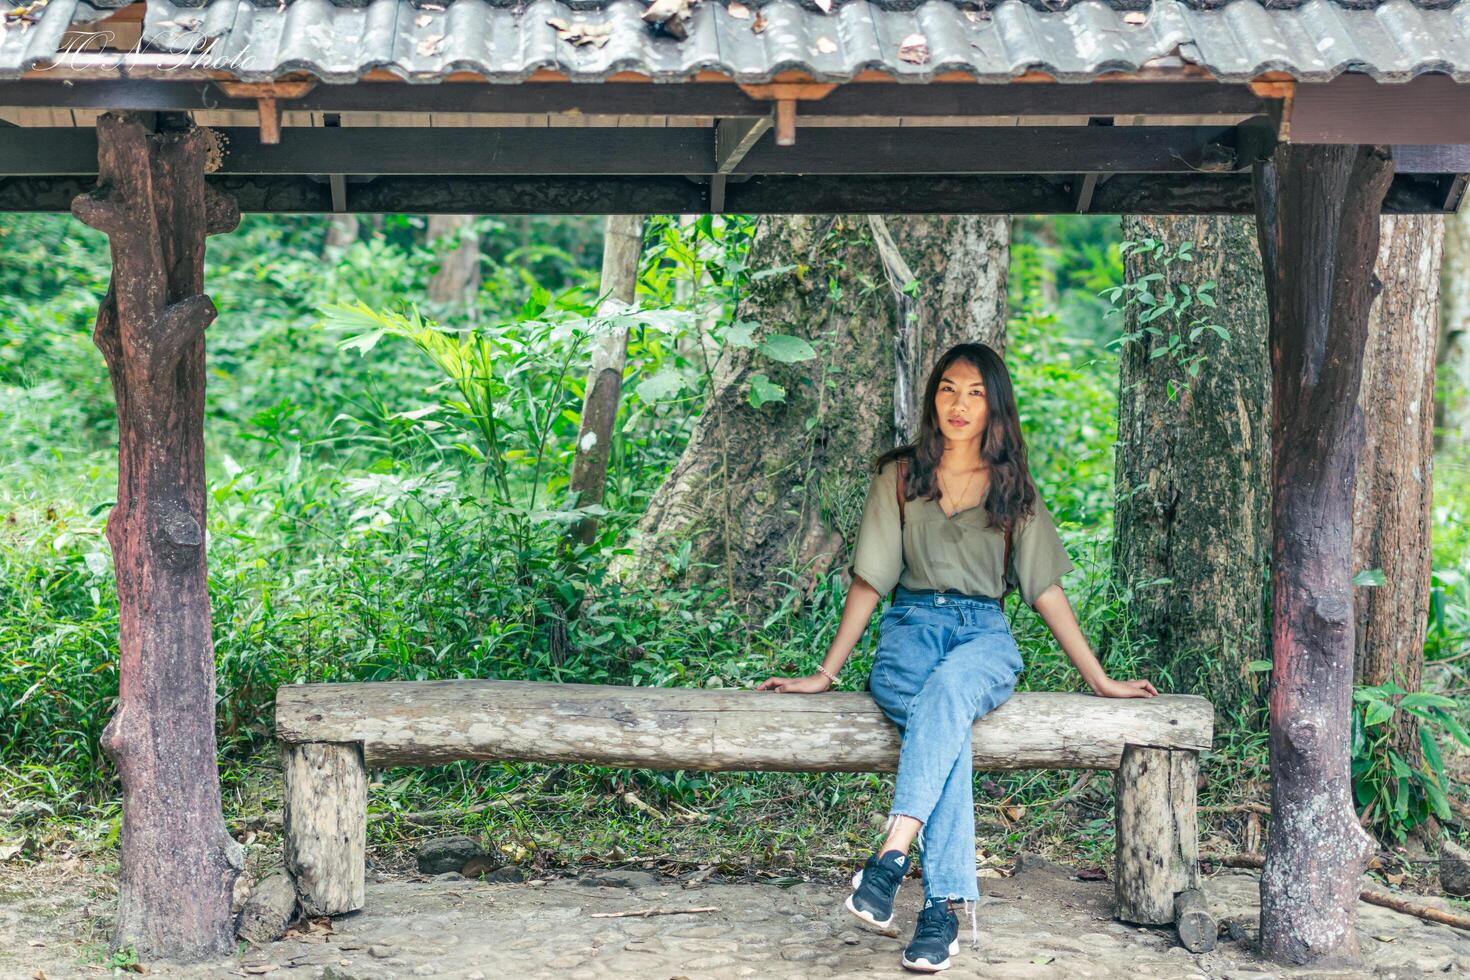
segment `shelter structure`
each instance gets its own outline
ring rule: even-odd
[[[1295,963],[1353,954],[1357,879],[1371,852],[1350,800],[1348,728],[1352,674],[1351,514],[1362,422],[1357,407],[1380,212],[1449,212],[1460,205],[1470,167],[1470,5],[1463,2],[1182,0],[651,0],[363,0],[203,0],[35,0],[4,14],[0,40],[0,210],[66,210],[111,236],[114,268],[95,331],[116,390],[121,436],[119,497],[108,523],[121,601],[120,704],[103,740],[123,776],[124,816],[118,941],[149,955],[188,958],[229,949],[229,896],[240,858],[221,821],[213,735],[213,670],[204,561],[203,332],[216,313],[204,290],[204,236],[233,229],[240,212],[889,212],[1255,213],[1267,280],[1273,372],[1273,664],[1271,703],[1272,823],[1262,890],[1262,952]]]

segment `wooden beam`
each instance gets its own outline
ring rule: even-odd
[[[1384,144],[1470,144],[1470,85],[1459,83],[1446,74],[1425,74],[1405,83],[1381,84],[1366,75],[1348,73],[1326,84],[1298,84],[1292,102],[1289,137],[1293,143],[1343,144],[1373,143]]]
[[[324,173],[462,175],[596,174],[705,175],[718,172],[717,151],[706,130],[688,127],[652,128],[297,128],[277,145],[268,144],[250,127],[220,127],[226,150],[219,174],[311,174]],[[743,174],[954,174],[961,173],[1072,174],[1081,172],[1210,174],[1237,171],[1250,164],[1237,154],[1238,127],[1071,127],[925,127],[921,132],[905,127],[809,128],[796,148],[757,138],[727,172]],[[26,140],[0,144],[0,175],[89,173],[95,170],[95,135],[86,129],[33,129]]]
[[[1247,116],[1268,113],[1272,101],[1254,95],[1247,86],[1188,81],[1184,82],[1100,82],[1093,84],[905,84],[889,82],[855,83],[838,86],[810,110],[824,117],[1064,116],[1177,114],[1182,106],[1195,115]],[[736,84],[573,84],[564,82],[407,84],[399,81],[322,84],[290,102],[292,110],[330,112],[441,112],[516,114],[659,115],[682,118],[755,118],[771,114],[771,101],[750,96]],[[108,108],[163,111],[252,110],[255,96],[230,97],[216,80],[183,81],[168,77],[107,79],[65,78],[47,73],[40,77],[0,82],[0,107]]]
[[[706,183],[671,176],[529,177],[460,176],[359,178],[348,175],[345,210],[350,213],[447,213],[513,214],[704,213],[712,210]],[[892,175],[884,176],[773,176],[731,180],[726,187],[725,212],[754,214],[910,213],[955,214],[1076,213],[1073,177],[1008,175]],[[1097,184],[1089,214],[1252,214],[1254,205],[1248,174],[1120,174]],[[331,189],[328,177],[295,175],[247,176],[208,176],[210,185],[234,194],[244,211],[255,213],[333,213]],[[72,197],[94,184],[92,176],[0,177],[0,212],[65,212]],[[1453,175],[1397,175],[1384,203],[1384,213],[1446,213],[1457,200]]]
[[[276,735],[282,742],[360,742],[368,767],[439,763],[465,759],[515,760],[716,771],[894,771],[901,741],[895,729],[866,693],[832,693],[801,698],[749,691],[471,680],[287,685],[277,690]],[[1079,694],[1021,693],[974,725],[974,755],[977,769],[1048,767],[1118,769],[1126,744],[1199,751],[1211,747],[1213,708],[1204,698],[1176,694],[1136,700],[1103,699]]]

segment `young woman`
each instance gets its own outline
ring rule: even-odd
[[[803,678],[767,678],[759,690],[809,694],[829,690],[865,629],[882,595],[897,585],[895,602],[883,616],[869,688],[877,704],[902,732],[902,746],[886,838],[855,878],[845,907],[867,926],[886,931],[894,919],[893,906],[916,837],[920,837],[925,898],[914,935],[902,955],[902,966],[926,973],[946,969],[959,947],[955,904],[969,905],[972,945],[975,941],[974,901],[978,898],[972,782],[971,725],[1010,698],[1023,664],[1000,602],[1013,587],[1038,612],[1093,692],[1106,697],[1151,697],[1158,693],[1147,680],[1120,681],[1109,678],[1090,649],[1058,580],[1073,567],[1029,473],[1011,381],[999,354],[983,344],[960,344],[943,353],[927,380],[918,440],[878,457],[854,551],[851,581],[838,631],[817,673]]]

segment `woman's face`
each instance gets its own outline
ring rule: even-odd
[[[988,419],[988,407],[983,379],[978,369],[965,360],[956,360],[944,370],[935,397],[935,411],[939,427],[948,445],[979,439]]]

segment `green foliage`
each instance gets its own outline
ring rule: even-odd
[[[1380,833],[1405,842],[1409,832],[1422,825],[1431,816],[1446,821],[1453,819],[1448,796],[1450,785],[1440,744],[1445,737],[1470,749],[1470,739],[1454,712],[1460,707],[1449,697],[1424,691],[1409,692],[1395,683],[1354,688],[1351,742],[1354,796],[1363,814]],[[1421,759],[1406,758],[1393,746],[1394,718],[1401,711],[1417,718]]]
[[[738,615],[721,589],[633,591],[611,576],[651,496],[680,455],[726,351],[755,346],[765,360],[744,395],[761,406],[780,398],[770,376],[815,356],[810,343],[734,316],[749,283],[796,268],[749,269],[750,218],[649,219],[635,305],[605,307],[596,281],[601,225],[592,219],[480,219],[467,231],[482,242],[484,280],[468,315],[417,306],[438,260],[419,216],[387,216],[334,259],[323,261],[320,218],[247,217],[238,233],[210,239],[208,287],[222,313],[208,334],[208,553],[217,667],[220,764],[232,808],[251,798],[270,747],[273,694],[280,685],[305,681],[475,677],[743,688],[774,672],[812,671],[838,625],[844,596],[838,571],[761,622]],[[65,217],[0,216],[0,294],[16,299],[0,311],[0,651],[0,799],[37,801],[54,812],[101,814],[100,845],[112,846],[119,831],[114,774],[98,743],[116,694],[117,603],[103,522],[115,496],[115,434],[107,375],[88,335],[107,269],[106,240]],[[1065,584],[1081,621],[1114,676],[1134,676],[1141,658],[1125,600],[1110,577],[1118,328],[1097,295],[1123,282],[1116,220],[1080,217],[1017,222],[1007,354],[1036,478],[1079,567]],[[576,833],[529,809],[494,809],[465,821],[510,848],[584,852],[709,841],[710,824],[654,819],[619,802],[627,791],[669,815],[690,807],[718,822],[734,855],[786,861],[785,847],[827,852],[834,842],[871,843],[864,817],[885,798],[885,776],[697,774],[470,763],[378,773],[371,804],[389,813],[486,801],[499,793],[533,792]],[[565,491],[578,431],[591,340],[612,325],[628,327],[628,359],[598,535],[590,545],[568,544],[564,528],[579,512]],[[1063,773],[983,774],[985,814],[1013,804],[1035,807],[1026,824],[990,827],[1013,846],[1067,835],[1099,856],[1109,846],[1108,793]],[[1470,639],[1466,468],[1436,465],[1435,576],[1426,653],[1453,668]],[[1358,781],[1400,825],[1435,806],[1428,783],[1398,774],[1382,740],[1390,724],[1360,699],[1363,768]],[[1008,610],[1027,665],[1024,689],[1081,689],[1080,679],[1038,618],[1014,600]],[[1265,747],[1254,732],[1223,733],[1209,793],[1225,793],[1263,765]],[[855,523],[867,481],[823,473],[818,503],[840,529]],[[1395,711],[1420,710],[1441,747],[1454,709],[1386,691],[1379,699]],[[869,630],[843,676],[844,687],[861,688],[877,636]],[[396,840],[416,831],[390,820],[374,822],[376,840]],[[837,278],[805,271],[815,289],[839,289]],[[1423,779],[1449,792],[1431,765]]]
[[[1123,258],[1135,257],[1145,269],[1155,270],[1100,291],[1113,306],[1108,315],[1125,316],[1131,310],[1137,328],[1123,333],[1114,343],[1118,346],[1140,345],[1146,349],[1150,360],[1168,358],[1177,368],[1176,375],[1165,380],[1167,395],[1172,402],[1200,373],[1212,349],[1200,340],[1212,334],[1228,346],[1230,334],[1209,312],[1217,308],[1213,280],[1195,286],[1170,281],[1170,266],[1194,261],[1193,243],[1185,241],[1173,247],[1159,239],[1123,242],[1120,251]]]

